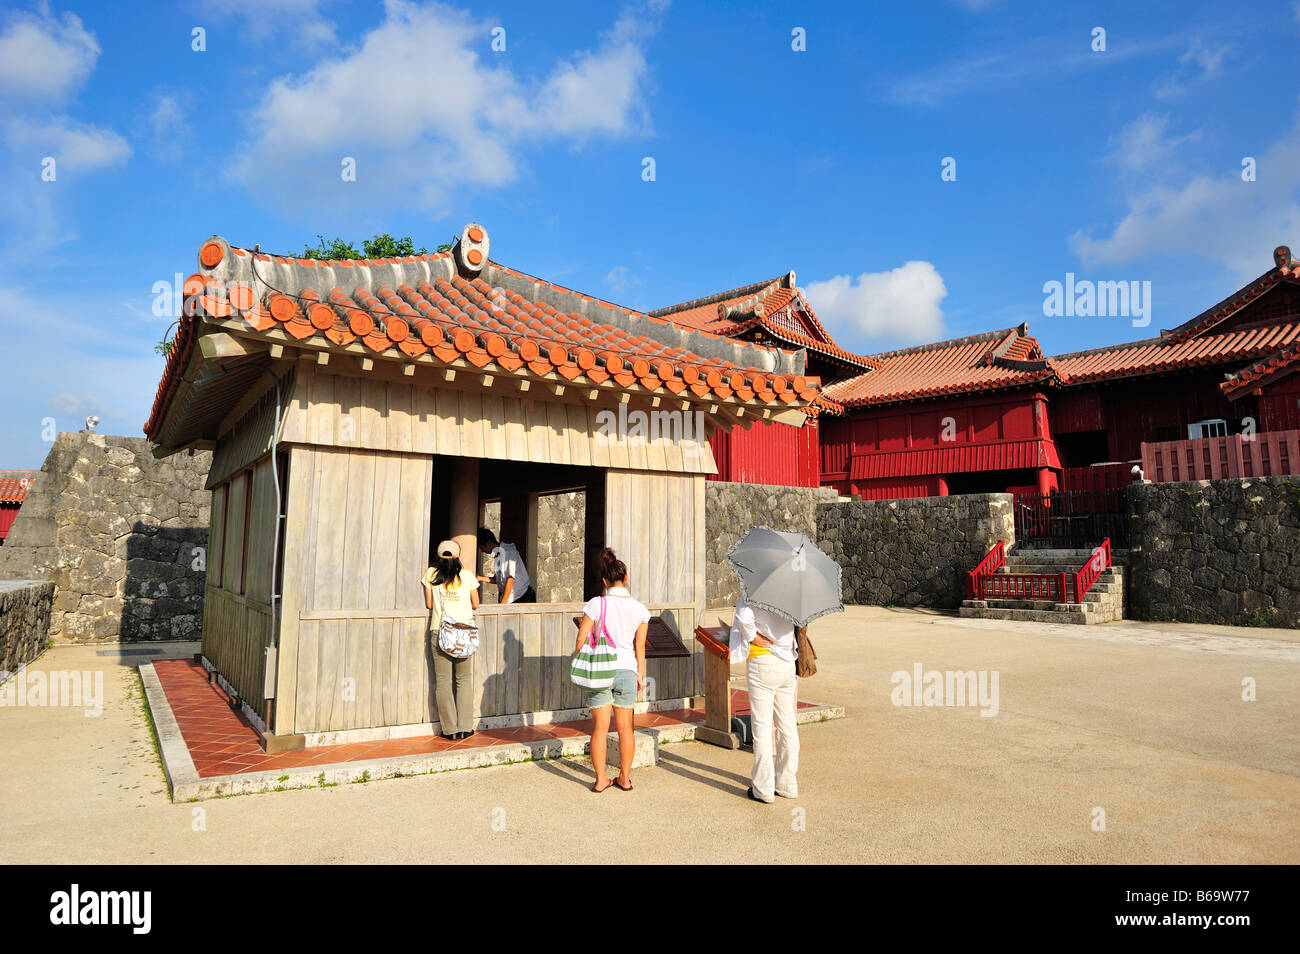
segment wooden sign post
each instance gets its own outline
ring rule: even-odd
[[[723,624],[713,628],[697,626],[694,633],[704,650],[705,690],[705,722],[696,727],[696,740],[738,750],[741,746],[739,738],[731,730],[731,718],[729,627]]]

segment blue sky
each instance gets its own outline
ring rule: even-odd
[[[39,467],[51,428],[76,429],[94,412],[107,432],[140,435],[163,365],[152,349],[171,319],[154,314],[155,283],[194,271],[200,241],[216,232],[238,245],[295,252],[319,233],[357,241],[383,230],[434,248],[471,219],[486,225],[496,261],[636,308],[651,309],[795,270],[816,311],[842,346],[867,352],[1028,323],[1050,354],[1146,336],[1184,321],[1268,268],[1276,244],[1300,245],[1300,110],[1294,52],[1300,33],[1300,7],[1293,3],[1052,4],[989,0],[902,4],[584,3],[352,3],[328,0],[185,0],[181,2],[5,4],[0,12],[0,320],[6,341],[0,467]],[[1135,329],[1130,318],[1044,317],[1044,284],[1070,272],[1080,279],[1151,281],[1152,325]],[[356,159],[356,182],[339,175],[344,157]],[[944,157],[955,159],[956,180],[941,179]],[[494,28],[504,29],[505,50],[492,50]],[[1254,181],[1242,179],[1245,158],[1254,159]]]

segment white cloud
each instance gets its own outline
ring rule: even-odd
[[[1089,70],[1110,68],[1118,63],[1163,52],[1187,42],[1180,37],[1169,35],[1148,39],[1135,38],[1099,54],[1091,50],[1089,36],[1086,32],[1078,36],[1033,38],[1014,47],[986,43],[981,52],[940,63],[922,72],[895,80],[887,91],[887,98],[897,104],[934,106],[958,96],[973,93],[991,93],[1006,89],[1053,82]]]
[[[292,44],[308,50],[314,50],[337,44],[336,25],[320,12],[321,0],[206,0],[200,8],[204,14],[219,18],[226,23],[238,19],[243,37],[259,44],[278,37],[287,37]]]
[[[1178,59],[1178,66],[1174,72],[1156,86],[1155,95],[1161,98],[1167,98],[1184,93],[1193,83],[1212,79],[1222,74],[1224,61],[1233,50],[1230,45],[1210,46],[1198,38]]]
[[[856,281],[849,275],[840,275],[825,281],[812,282],[804,288],[808,300],[823,323],[840,328],[852,327],[871,337],[909,344],[941,339],[945,333],[941,303],[948,293],[942,278],[930,261],[910,261],[897,268],[884,272],[860,274]]]
[[[1177,137],[1167,136],[1169,121],[1168,116],[1146,113],[1128,125],[1112,140],[1114,148],[1107,159],[1129,172],[1135,173],[1158,168],[1167,168],[1175,161],[1178,147],[1202,138],[1199,130]]]
[[[1257,155],[1256,181],[1243,181],[1239,168],[1217,176],[1202,174],[1185,177],[1175,185],[1154,177],[1133,185],[1126,200],[1127,211],[1108,233],[1095,238],[1091,230],[1078,230],[1070,239],[1071,247],[1087,265],[1125,264],[1162,258],[1195,259],[1222,264],[1244,280],[1271,268],[1271,250],[1279,244],[1300,244],[1300,128],[1298,123],[1281,139]]]
[[[65,117],[56,117],[48,122],[40,123],[24,120],[15,120],[5,125],[6,139],[13,148],[30,151],[35,169],[38,159],[49,155],[57,160],[57,173],[67,170],[81,172],[124,162],[131,154],[131,148],[121,136],[112,130],[76,122]]]
[[[641,280],[631,273],[628,266],[620,265],[611,269],[605,278],[605,283],[610,288],[612,295],[623,296],[631,289],[641,286]]]
[[[157,159],[164,162],[177,162],[184,156],[184,146],[191,136],[192,129],[187,119],[187,113],[177,96],[169,93],[161,93],[148,118],[152,139],[152,152]]]
[[[13,12],[0,37],[0,91],[4,96],[61,103],[80,87],[93,69],[100,52],[99,43],[75,14],[67,13],[57,20],[44,5],[39,13]]]
[[[106,127],[79,122],[63,113],[69,101],[92,72],[100,54],[98,40],[73,13],[57,18],[43,2],[36,13],[11,12],[0,34],[0,178],[7,184],[0,196],[0,236],[21,235],[21,242],[0,238],[1,252],[8,257],[37,255],[69,237],[59,213],[62,177],[118,164],[129,157],[132,149],[120,135]],[[45,157],[55,158],[55,181],[46,181]]]
[[[571,143],[595,135],[625,135],[643,123],[648,69],[642,47],[657,27],[660,4],[624,13],[594,51],[577,52],[538,84],[519,79],[487,49],[489,26],[450,6],[387,0],[384,22],[361,38],[359,47],[320,61],[306,76],[277,78],[247,119],[252,137],[240,146],[229,173],[256,195],[290,208],[324,200],[337,204],[401,200],[436,212],[449,194],[465,187],[502,185],[517,178],[520,150],[543,143]],[[343,181],[343,158],[355,159],[356,182]]]

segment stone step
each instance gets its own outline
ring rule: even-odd
[[[1018,549],[1013,552],[1008,552],[1005,557],[1007,562],[1023,561],[1043,564],[1072,566],[1076,569],[1092,556],[1093,550],[1065,551],[1041,550],[1022,550]],[[1119,556],[1112,549],[1112,565],[1125,566],[1129,562],[1127,555]]]
[[[992,607],[987,605],[982,601],[964,601],[958,612],[961,617],[1086,625],[1105,621],[1100,614],[1084,612],[1065,612],[1052,609],[1046,610]]]

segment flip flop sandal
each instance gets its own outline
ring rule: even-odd
[[[599,788],[597,783],[593,783],[591,790],[594,793],[602,793],[615,784],[613,781],[608,781],[604,788]]]
[[[623,791],[628,792],[632,791],[634,786],[630,783],[625,787],[621,785],[616,781],[612,781],[611,784]]]

